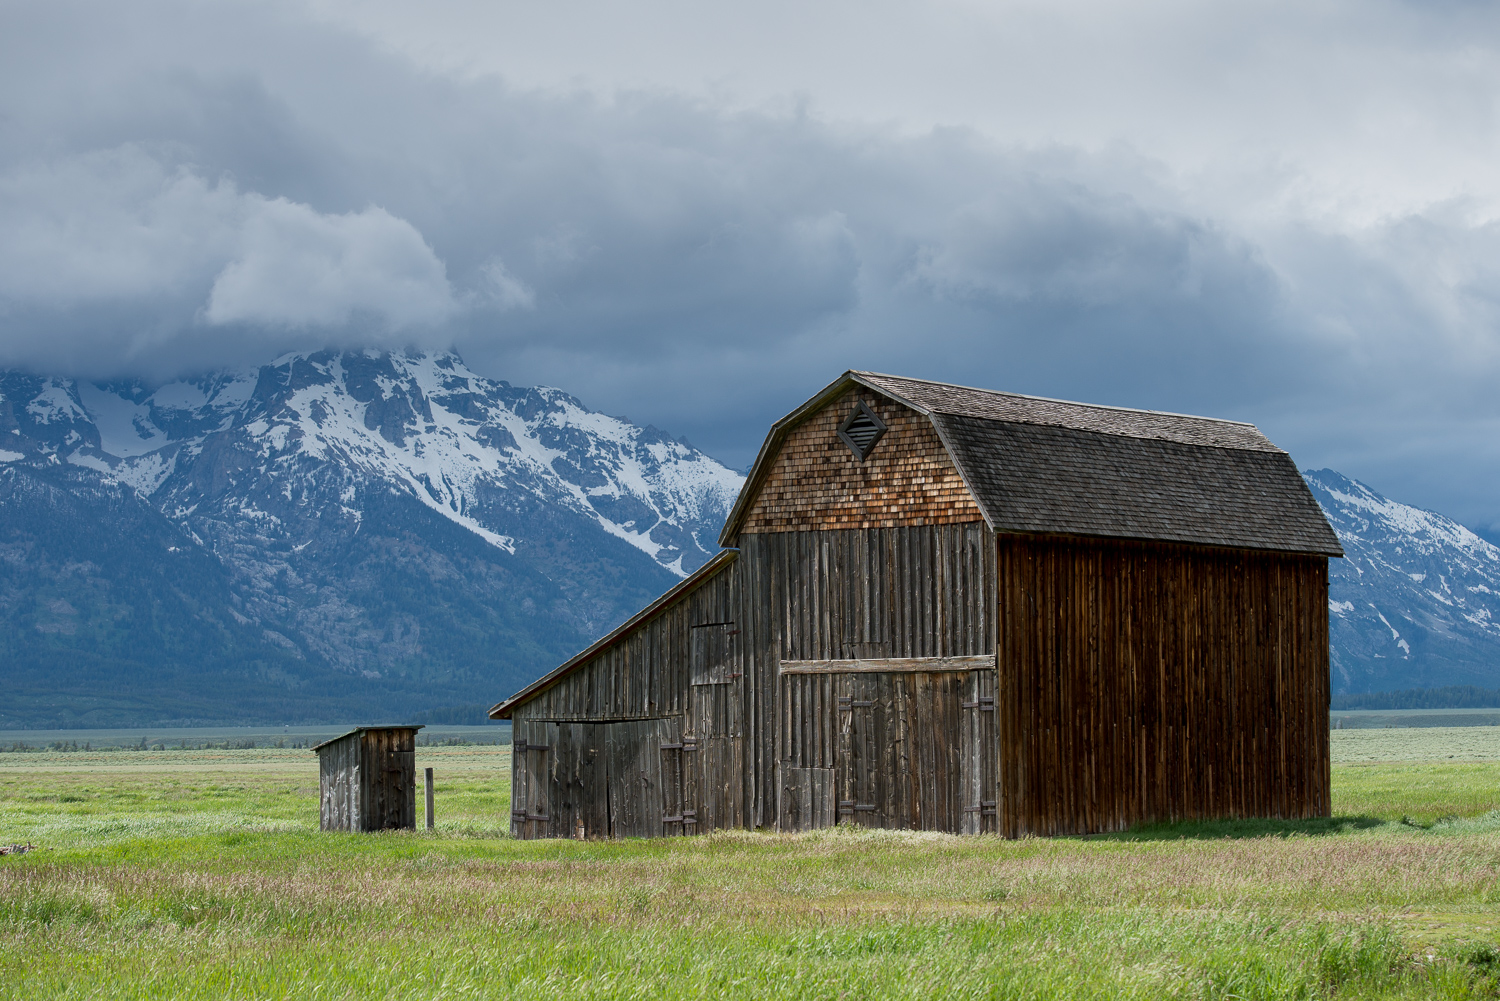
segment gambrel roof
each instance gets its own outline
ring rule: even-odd
[[[720,537],[721,544],[731,547],[787,432],[855,385],[866,387],[929,418],[990,527],[999,533],[1056,534],[1166,541],[1224,547],[1343,556],[1339,542],[1289,455],[1248,423],[1160,412],[1069,402],[851,370],[772,428]]]

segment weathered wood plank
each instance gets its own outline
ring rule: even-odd
[[[824,660],[780,660],[780,673],[784,675],[799,674],[879,673],[941,673],[976,670],[993,670],[997,664],[993,655],[971,656]]]

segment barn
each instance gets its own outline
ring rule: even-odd
[[[524,838],[682,835],[735,827],[796,831],[838,824],[1018,836],[1103,832],[1151,821],[1244,817],[1302,818],[1329,815],[1328,562],[1342,549],[1290,457],[1248,423],[1059,401],[851,370],[772,427],[719,539],[724,551],[666,594],[584,651],[490,710],[513,721],[512,832]]]

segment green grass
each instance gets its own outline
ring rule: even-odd
[[[1366,761],[1431,760],[1438,761],[1453,760],[1500,761],[1500,725],[1368,729],[1362,730],[1335,730],[1331,732],[1331,750],[1334,763]]]
[[[421,747],[417,765],[436,768],[439,830],[359,836],[317,832],[317,760],[305,750],[24,754],[0,756],[0,842],[33,841],[41,850],[0,860],[0,998],[935,997],[1034,998],[1495,998],[1500,972],[1500,765],[1480,757],[1466,731],[1425,731],[1427,760],[1413,758],[1415,745],[1373,745],[1383,730],[1335,733],[1335,818],[1322,821],[1166,825],[1095,838],[1015,841],[841,829],[794,836],[742,833],[631,842],[517,842],[507,837],[508,748]]]

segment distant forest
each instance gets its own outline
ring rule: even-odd
[[[1332,694],[1330,709],[1335,710],[1372,710],[1500,708],[1500,690],[1466,686],[1448,686],[1439,688],[1356,694]]]

